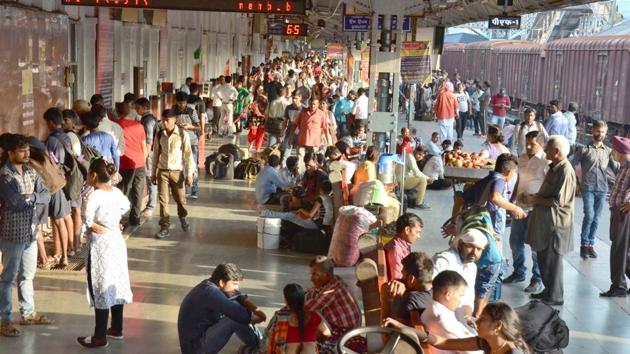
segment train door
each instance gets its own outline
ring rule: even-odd
[[[505,85],[503,81],[504,71],[504,60],[500,60],[498,53],[494,53],[494,62],[496,63],[497,77],[497,93],[499,89],[504,88]],[[510,92],[507,92],[507,95],[510,95]]]
[[[593,100],[594,104],[593,117],[591,118],[598,120],[602,118],[602,108],[604,91],[604,87],[608,70],[608,53],[604,51],[600,51],[597,55],[595,78],[595,88],[593,93],[594,95]]]
[[[556,52],[555,56],[556,56],[554,64],[553,73],[553,92],[552,99],[560,99],[562,81],[563,53],[561,52]]]

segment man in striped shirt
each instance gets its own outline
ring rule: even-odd
[[[630,175],[630,139],[616,136],[612,137],[613,147],[612,157],[619,162],[621,166],[611,193],[609,202],[611,211],[610,230],[611,247],[610,255],[611,286],[609,290],[599,294],[603,297],[624,297],[628,295],[626,277],[630,277]]]

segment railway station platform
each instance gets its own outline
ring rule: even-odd
[[[296,282],[306,287],[310,285],[308,262],[312,256],[281,250],[261,250],[256,247],[256,217],[253,182],[239,181],[225,182],[201,179],[199,200],[189,201],[191,229],[186,234],[174,222],[169,239],[159,240],[152,238],[158,228],[156,215],[149,219],[127,240],[134,303],[125,307],[124,324],[125,340],[119,341],[111,340],[108,348],[92,351],[100,353],[149,353],[162,354],[179,353],[177,333],[177,316],[180,303],[190,289],[212,273],[214,266],[221,262],[234,262],[243,269],[245,277],[242,288],[269,317],[283,305],[282,288],[287,283]],[[558,308],[571,331],[570,343],[564,352],[568,354],[630,354],[630,298],[616,299],[600,299],[597,293],[608,288],[608,211],[603,211],[596,248],[600,256],[595,260],[582,261],[576,250],[565,257],[565,305]],[[94,322],[93,313],[86,302],[86,271],[65,272],[38,270],[35,281],[35,293],[37,310],[50,316],[57,322],[50,326],[23,327],[24,335],[19,338],[0,338],[0,354],[79,353],[89,352],[76,344],[76,337],[91,334]],[[414,250],[432,254],[446,248],[446,243],[440,235],[439,229],[444,215],[451,210],[452,190],[427,192],[427,201],[433,208],[427,211],[414,210],[425,222],[423,237],[413,246]],[[502,300],[514,306],[525,304],[529,298],[522,290],[526,283],[504,285]],[[424,122],[411,122],[424,139],[428,139],[437,124]],[[482,141],[466,130],[465,151],[477,150]],[[222,352],[235,354],[241,344],[235,336]],[[577,199],[575,224],[580,225],[582,217],[581,199]],[[352,269],[342,269],[338,272],[349,281],[352,277]],[[217,141],[206,146],[206,151],[212,151]],[[509,248],[504,241],[504,250],[509,255]]]

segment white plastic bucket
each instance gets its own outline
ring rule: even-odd
[[[257,247],[263,249],[278,249],[280,244],[280,236],[278,235],[274,235],[263,233],[257,233]]]
[[[281,219],[275,218],[267,218],[259,217],[257,220],[257,247],[263,249],[279,249],[280,239]]]

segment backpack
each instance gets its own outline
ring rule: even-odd
[[[245,159],[240,162],[234,169],[234,179],[238,179],[242,180],[246,179],[246,171],[249,160],[250,159]]]
[[[245,167],[245,176],[244,176],[246,180],[255,180],[258,174],[262,169],[264,167],[264,163],[262,160],[256,159],[249,159]]]
[[[218,153],[215,152],[210,155],[207,156],[204,163],[205,169],[207,175],[212,177],[213,173],[212,171],[214,164],[215,161],[218,154]]]
[[[550,306],[539,301],[530,301],[529,303],[514,309],[520,318],[522,327],[523,338],[533,352],[550,352],[557,351],[568,346],[569,342],[569,329],[566,324],[559,316],[559,311]]]
[[[158,160],[161,153],[161,145],[159,139],[160,138],[162,133],[165,129],[161,127],[161,128],[156,131],[154,138],[154,144],[157,143],[158,148],[158,152],[157,157],[158,155]],[[179,136],[181,140],[181,144],[182,158],[183,158],[185,151],[184,137],[184,133],[183,129],[179,128],[178,127]],[[152,163],[156,164],[160,161],[155,161]]]
[[[282,133],[283,123],[283,118],[282,118],[269,117],[265,119],[264,126],[265,132],[266,132],[270,135],[279,135]]]
[[[218,154],[215,159],[212,171],[214,179],[219,179],[230,180],[234,179],[234,157],[229,154]]]
[[[218,152],[222,154],[229,154],[233,156],[234,157],[234,161],[241,161],[242,159],[242,152],[238,146],[234,144],[230,143],[231,144],[225,144],[219,147]]]
[[[62,170],[50,157],[46,152],[33,147],[30,147],[30,159],[29,166],[33,168],[40,177],[50,194],[54,194],[63,188],[66,184],[66,179]]]

